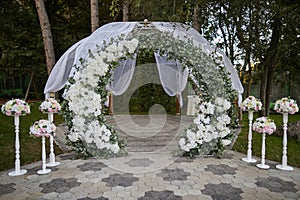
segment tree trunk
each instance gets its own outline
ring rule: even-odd
[[[194,18],[193,24],[193,28],[199,32],[200,34],[201,32],[201,26],[200,13],[201,11],[199,3],[196,3],[195,7],[194,8],[193,18]]]
[[[281,24],[279,19],[276,17],[274,18],[273,27],[272,36],[270,45],[267,56],[268,57],[270,56],[269,62],[268,79],[266,85],[266,98],[265,107],[266,107],[265,111],[265,115],[268,116],[269,114],[269,110],[272,92],[274,76],[277,63],[277,58],[279,45],[280,35],[280,28]]]
[[[99,29],[99,15],[98,0],[92,0],[90,1],[91,7],[91,31],[94,32],[98,27]]]
[[[47,72],[49,76],[50,74],[50,73],[55,63],[55,56],[54,49],[53,40],[51,32],[49,20],[47,14],[46,8],[45,7],[44,0],[35,0],[35,3],[39,19],[41,29],[44,45],[45,54],[46,58]]]
[[[129,0],[124,0],[123,3],[122,7],[123,13],[123,22],[127,22],[129,18],[128,13],[129,15]]]

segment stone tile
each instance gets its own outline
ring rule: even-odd
[[[13,187],[17,184],[13,183],[9,183],[7,184],[0,184],[0,197],[5,194],[13,193],[16,189]]]
[[[38,186],[44,189],[41,192],[46,194],[47,193],[55,192],[60,193],[62,193],[70,191],[71,188],[79,186],[82,183],[77,182],[77,179],[75,178],[63,179],[65,178],[57,178],[59,179],[54,179],[47,183],[43,183]]]
[[[257,182],[255,183],[257,186],[266,188],[271,191],[274,192],[282,193],[286,191],[286,192],[290,192],[294,193],[298,191],[295,188],[294,189],[295,185],[293,182],[289,181],[285,181],[277,177],[272,177],[264,178],[258,177],[257,180]]]
[[[205,171],[209,171],[213,173],[214,174],[219,175],[230,174],[232,175],[236,174],[237,169],[229,166],[227,165],[221,164],[219,165],[208,165],[206,169],[205,167]]]
[[[126,162],[125,163],[125,164],[131,167],[147,167],[151,165],[151,164],[155,162],[152,161],[148,158],[143,158],[137,159],[135,158],[130,160]]]
[[[202,194],[208,195],[212,197],[212,199],[216,200],[231,199],[242,199],[240,195],[244,192],[239,188],[236,188],[232,187],[232,185],[224,183],[219,183],[221,184],[207,184],[205,185],[205,189],[201,190]]]
[[[127,187],[132,185],[132,183],[137,181],[140,180],[132,175],[134,174],[126,173],[124,174],[112,174],[107,178],[102,179],[103,182],[106,182],[106,185],[110,187],[119,186]]]
[[[96,162],[85,162],[84,164],[80,165],[77,166],[77,168],[81,169],[79,170],[84,172],[87,171],[100,171],[102,168],[107,167],[106,165],[98,161],[94,161]]]
[[[153,199],[162,200],[182,200],[182,197],[175,195],[173,191],[165,190],[163,191],[150,191],[146,192],[144,196],[138,198],[138,200],[155,200]]]
[[[180,180],[187,180],[187,177],[191,175],[191,173],[187,172],[186,172],[182,169],[177,168],[175,169],[165,169],[161,170],[161,172],[156,175],[159,176],[163,178],[163,180],[167,181]]]

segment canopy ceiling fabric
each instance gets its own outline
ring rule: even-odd
[[[140,22],[113,22],[115,23],[110,23],[103,26],[98,29],[89,36],[79,41],[69,48],[61,57],[55,65],[47,81],[44,91],[47,99],[50,92],[56,92],[62,89],[68,81],[68,78],[73,76],[76,71],[76,67],[80,66],[80,59],[85,59],[88,57],[89,51],[94,52],[96,51],[96,46],[102,46],[104,41],[109,41],[113,38],[116,38],[121,35],[125,35],[126,36],[132,31],[139,26],[140,26]],[[160,31],[164,31],[171,32],[175,37],[179,37],[181,40],[186,41],[192,39],[193,43],[202,47],[205,52],[210,53],[215,51],[223,57],[224,64],[226,69],[230,74],[232,82],[232,88],[236,90],[241,95],[244,90],[239,78],[236,70],[233,66],[229,59],[224,53],[217,49],[211,47],[208,41],[202,36],[194,29],[186,25],[180,23],[164,22],[152,22],[151,24]],[[113,86],[112,85],[108,87],[108,89]],[[134,62],[131,62],[131,67]]]

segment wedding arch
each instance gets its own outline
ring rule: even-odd
[[[230,121],[228,113],[232,100],[239,96],[240,100],[243,89],[236,71],[224,53],[210,46],[207,40],[191,27],[180,23],[158,22],[147,23],[131,22],[115,22],[102,26],[88,37],[81,40],[67,50],[55,65],[47,81],[44,91],[47,99],[50,93],[55,92],[65,88],[64,96],[64,102],[66,122],[69,128],[68,139],[79,151],[91,153],[100,156],[111,156],[120,155],[125,152],[116,132],[105,120],[103,106],[106,100],[108,90],[116,95],[122,94],[128,87],[133,74],[138,50],[147,49],[153,50],[157,64],[162,85],[166,93],[172,96],[181,94],[189,77],[197,87],[197,94],[202,97],[199,106],[199,112],[195,118],[193,123],[180,138],[179,145],[182,151],[189,154],[199,154],[221,149],[230,133],[228,125]]]

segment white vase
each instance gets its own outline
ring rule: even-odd
[[[50,170],[52,169],[46,169],[46,157],[45,142],[45,136],[42,136],[42,169],[36,172],[39,174],[46,174],[52,171]]]

